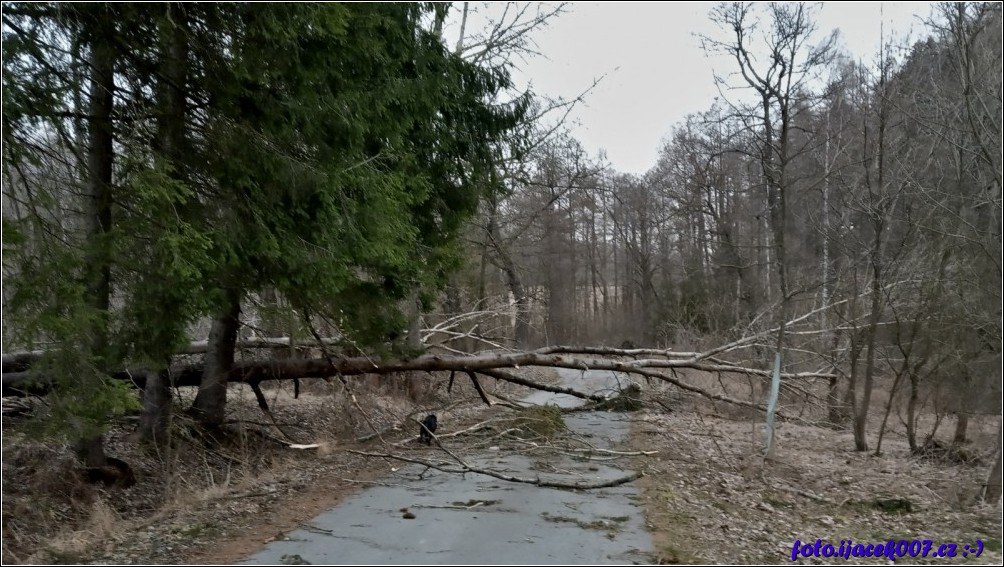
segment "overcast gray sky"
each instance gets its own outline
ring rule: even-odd
[[[536,91],[551,95],[574,96],[590,86],[594,78],[606,76],[573,116],[580,123],[572,131],[594,157],[603,148],[611,165],[619,171],[640,174],[653,167],[662,138],[688,114],[709,109],[717,93],[711,66],[721,67],[719,74],[734,70],[723,60],[709,60],[701,49],[698,34],[714,34],[716,29],[707,16],[716,3],[611,3],[577,2],[535,36],[542,56],[526,62],[516,76],[532,82]],[[818,39],[822,39],[834,29],[840,29],[841,43],[847,51],[867,62],[874,61],[880,42],[880,22],[885,21],[885,37],[916,40],[923,28],[920,19],[930,15],[929,2],[832,2],[823,4],[817,11]]]

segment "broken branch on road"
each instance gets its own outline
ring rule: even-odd
[[[431,469],[453,474],[477,473],[509,482],[528,484],[547,488],[587,490],[619,486],[635,480],[642,476],[642,472],[636,472],[614,479],[605,481],[572,483],[555,481],[549,481],[539,478],[527,478],[504,474],[484,468],[472,466],[461,461],[459,468],[450,466],[445,463],[437,463],[422,459],[407,457],[390,453],[376,453],[353,450],[349,450],[350,453],[371,457],[390,459],[421,465]]]

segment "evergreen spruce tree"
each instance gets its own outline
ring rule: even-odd
[[[79,436],[81,419],[92,436],[136,402],[126,384],[107,379],[108,370],[139,365],[149,368],[144,433],[163,441],[169,397],[166,369],[191,323],[206,315],[215,319],[206,374],[193,410],[205,425],[220,425],[225,413],[225,378],[233,359],[241,301],[248,293],[277,290],[302,316],[320,315],[336,322],[353,345],[376,349],[404,327],[398,303],[415,289],[434,290],[457,262],[454,246],[458,229],[490,186],[498,144],[521,118],[526,102],[494,103],[510,83],[506,69],[478,67],[455,56],[422,24],[439,9],[417,4],[171,4],[88,6],[49,4],[6,4],[4,18],[4,153],[5,205],[5,349],[45,349],[45,362],[32,369],[58,378],[62,412],[49,421]],[[103,178],[95,175],[100,150]]]

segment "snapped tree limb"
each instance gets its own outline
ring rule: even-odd
[[[472,466],[461,461],[458,465],[452,466],[446,463],[406,457],[390,453],[376,453],[353,450],[349,450],[350,453],[371,457],[387,458],[415,464],[419,464],[439,471],[456,474],[473,473],[481,474],[510,482],[530,484],[542,487],[565,489],[577,489],[586,490],[619,486],[635,480],[641,477],[642,473],[636,472],[610,480],[590,482],[577,482],[573,483],[544,480],[540,478],[528,478],[508,475],[484,468]]]

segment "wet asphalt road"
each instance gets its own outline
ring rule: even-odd
[[[624,564],[649,562],[653,544],[646,529],[635,483],[588,491],[557,490],[503,481],[477,474],[457,475],[429,470],[420,480],[414,477],[425,467],[411,466],[399,471],[402,477],[384,479],[388,486],[375,486],[343,502],[245,560],[243,564],[563,564],[575,563]],[[617,478],[630,472],[595,461],[558,456],[536,457],[489,453],[469,460],[470,464],[517,476],[569,482],[594,481]],[[628,414],[593,412],[565,416],[568,427],[599,448],[608,448],[626,438],[629,430]],[[605,371],[558,370],[564,383],[582,391],[606,390],[617,383],[615,374]],[[581,402],[569,396],[537,392],[526,401],[572,406]],[[474,502],[484,503],[469,509],[450,507]],[[401,508],[407,508],[416,518],[405,520]]]

